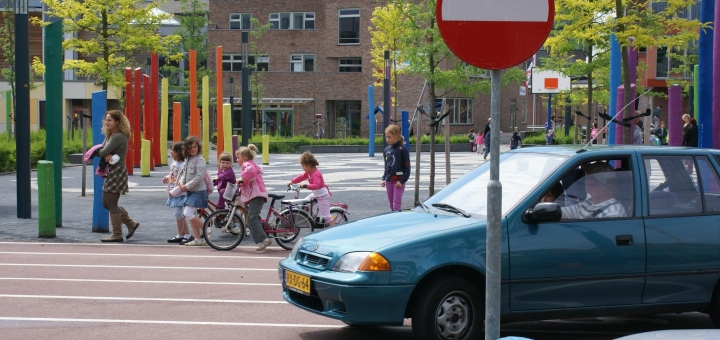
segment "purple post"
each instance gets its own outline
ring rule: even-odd
[[[237,159],[235,155],[238,148],[238,136],[236,135],[232,135],[232,143],[233,143],[232,147],[233,161],[234,163],[237,162]]]
[[[629,60],[629,68],[631,88],[631,92],[630,96],[631,100],[635,100],[636,94],[636,86],[634,86],[637,81],[637,64],[638,50],[634,47],[632,45],[634,38],[630,37],[629,40],[630,44],[628,52]],[[631,112],[630,116],[635,116],[635,102],[629,106],[631,108]],[[635,123],[634,118],[630,123],[630,129],[634,134]]]
[[[712,147],[716,149],[720,148],[720,34],[715,32],[713,40],[714,40],[713,47],[714,51],[713,56],[713,74],[712,109],[712,123],[713,121],[712,136],[713,140]],[[720,19],[720,4],[715,4],[715,13],[714,17],[716,22]]]
[[[682,142],[682,128],[683,124],[682,117],[682,108],[681,87],[678,85],[674,85],[668,88],[668,124],[669,140],[668,144],[671,146],[681,146]]]
[[[616,112],[616,120],[621,121],[624,115],[622,111],[624,104],[624,86],[620,85],[617,89]],[[615,145],[623,145],[623,126],[619,124],[611,123],[614,127],[615,131]]]

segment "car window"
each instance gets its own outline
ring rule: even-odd
[[[552,186],[550,190],[539,199],[543,202],[554,202],[560,205],[563,214],[562,218],[567,220],[582,219],[612,218],[633,217],[633,208],[632,210],[634,196],[632,171],[628,157],[621,159],[604,159],[581,163],[563,175],[558,183]]]
[[[701,185],[705,203],[705,212],[720,212],[720,180],[716,171],[707,157],[703,156],[696,157],[698,169],[700,176]]]
[[[643,158],[646,172],[648,192],[648,207],[650,216],[702,213],[702,202],[698,185],[697,170],[692,156],[647,156]]]

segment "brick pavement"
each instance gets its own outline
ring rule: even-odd
[[[383,170],[381,154],[376,153],[375,157],[370,157],[366,154],[318,154],[319,167],[333,194],[332,202],[342,202],[349,205],[350,221],[372,216],[389,211],[385,189],[378,184]],[[161,179],[170,169],[166,166],[155,168],[150,177],[141,177],[138,170],[129,179],[130,193],[120,198],[120,202],[141,225],[133,238],[127,242],[139,244],[166,244],[166,239],[175,235],[176,229],[171,209],[165,206],[166,196]],[[91,166],[87,167],[87,189],[85,198],[81,196],[81,166],[71,166],[63,169],[63,227],[57,229],[57,237],[47,241],[56,242],[97,242],[107,234],[91,232],[93,197],[92,183],[93,177]],[[17,219],[15,174],[0,175],[0,230],[0,241],[38,241],[38,215],[36,173],[32,172],[32,219]],[[264,178],[269,192],[284,193],[287,181],[301,172],[298,154],[272,154],[270,158],[270,165],[264,166],[265,172]],[[451,179],[455,179],[483,162],[482,156],[469,152],[451,153]],[[429,154],[425,153],[421,157],[420,199],[427,198],[429,179]],[[445,153],[436,153],[436,192],[445,186]],[[403,198],[403,207],[413,207],[415,155],[411,154],[413,171]],[[501,152],[508,149],[508,145],[501,145]],[[210,159],[211,168],[215,167],[215,160]],[[235,171],[239,172],[238,164],[234,164]],[[216,192],[210,198],[218,197]]]

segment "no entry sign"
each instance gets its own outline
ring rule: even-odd
[[[554,0],[438,0],[436,10],[436,18],[441,35],[450,49],[457,57],[471,65],[484,69],[503,69],[518,65],[531,57],[542,45],[551,31],[554,18]]]

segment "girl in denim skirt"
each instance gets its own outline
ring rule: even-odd
[[[170,243],[183,243],[191,237],[188,226],[183,214],[184,207],[185,195],[174,197],[168,194],[167,206],[173,208],[175,218],[178,232],[176,236],[167,240]],[[168,192],[174,188],[177,184],[185,163],[182,151],[183,143],[177,142],[171,146],[171,156],[173,160],[170,166],[171,168],[169,174],[163,178],[163,183],[168,184]]]
[[[197,215],[197,208],[208,208],[208,194],[205,179],[207,168],[207,164],[202,155],[202,148],[198,138],[194,136],[188,136],[185,141],[183,147],[183,154],[186,160],[183,173],[178,184],[182,191],[186,193],[183,214],[192,228],[192,237],[186,242],[180,242],[187,246],[201,246],[206,244],[201,237],[201,231],[203,223]]]

